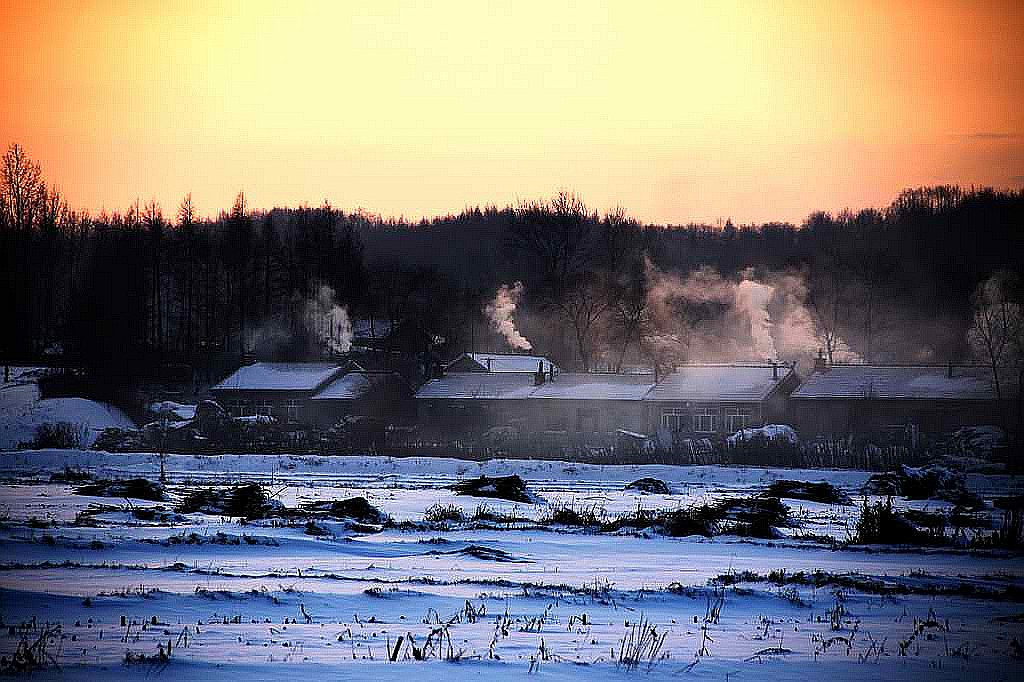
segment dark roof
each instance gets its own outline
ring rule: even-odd
[[[353,400],[361,398],[379,388],[385,388],[388,384],[401,385],[405,382],[397,373],[389,372],[369,372],[361,371],[351,371],[331,382],[313,396],[313,400]]]
[[[756,364],[694,364],[680,367],[667,376],[652,389],[645,399],[655,401],[757,402],[767,399],[776,388],[792,374],[792,368],[786,365]]]
[[[432,379],[422,386],[416,394],[416,398],[437,399],[526,399],[534,389],[534,375],[526,373],[451,372],[440,378]]]
[[[298,391],[313,391],[345,370],[335,363],[282,363],[258,362],[242,367],[211,388],[211,390]]]
[[[821,371],[810,374],[803,383],[791,396],[795,399],[819,400],[832,399],[861,399],[870,398],[900,400],[995,400],[995,393],[991,379],[991,370],[978,366],[953,366],[951,372],[949,366],[920,365],[912,366],[850,365],[832,365]]]
[[[554,381],[547,381],[534,389],[529,397],[537,399],[589,400],[642,400],[654,386],[654,375],[646,374],[556,373]]]
[[[471,352],[465,353],[454,360],[449,365],[449,371],[458,372],[470,371],[500,373],[505,373],[509,372],[518,373],[536,372],[542,362],[544,371],[549,371],[553,366],[557,373],[558,369],[548,358],[542,356],[504,353],[485,353]]]

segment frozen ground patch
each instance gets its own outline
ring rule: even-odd
[[[171,455],[165,458],[166,501],[78,496],[75,482],[61,481],[65,468],[104,479],[157,478],[161,464],[157,455],[54,451],[0,453],[0,618],[0,656],[39,636],[45,623],[59,624],[60,679],[131,679],[159,673],[177,679],[262,679],[314,674],[339,679],[406,679],[418,675],[473,679],[534,674],[543,679],[772,679],[1014,679],[1022,673],[1024,605],[1020,598],[1024,563],[1016,553],[942,548],[850,547],[797,539],[800,531],[843,538],[861,506],[784,497],[795,524],[782,539],[675,537],[649,532],[545,528],[536,523],[555,505],[598,506],[609,515],[678,508],[739,498],[760,499],[775,481],[824,482],[859,501],[868,473],[708,467],[610,466],[528,461],[469,462],[420,458]],[[228,503],[180,507],[195,490],[218,490],[224,500],[242,483],[258,483],[287,514],[245,521]],[[451,485],[483,476],[520,476],[537,498],[517,501],[457,495]],[[986,501],[1023,492],[1019,480],[1004,476],[971,476],[966,485]],[[434,504],[459,509],[463,523],[424,524],[424,512]],[[649,476],[667,484],[655,492],[627,489],[627,484]],[[898,500],[900,508],[943,509],[949,502]],[[339,518],[331,516],[335,501],[349,501]],[[310,533],[303,513],[315,514],[316,533]],[[805,493],[785,482],[776,489]]]

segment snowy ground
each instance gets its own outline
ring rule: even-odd
[[[89,447],[104,428],[113,427],[128,429],[135,428],[135,424],[122,410],[109,404],[76,397],[40,399],[37,381],[41,373],[48,371],[44,368],[12,367],[9,382],[0,382],[0,450],[12,449],[35,438],[37,426],[64,421],[83,426],[85,430],[84,446]]]
[[[551,505],[571,504],[612,515],[637,509],[671,509],[701,501],[756,494],[777,478],[830,481],[856,497],[868,473],[708,467],[610,466],[524,461],[471,462],[425,458],[171,455],[164,460],[172,501],[158,502],[77,496],[73,486],[49,482],[50,474],[70,466],[105,478],[158,477],[160,457],[75,451],[0,452],[0,618],[0,654],[8,655],[42,623],[60,623],[61,635],[52,646],[63,671],[43,674],[64,679],[130,678],[159,673],[178,679],[238,678],[274,679],[307,674],[354,679],[408,679],[412,675],[466,677],[534,674],[543,679],[819,679],[1019,679],[1024,670],[1024,558],[1003,552],[883,547],[842,548],[795,538],[800,531],[846,540],[860,508],[785,499],[799,525],[776,540],[673,538],[652,534],[602,534],[536,524]],[[248,522],[201,514],[173,515],[174,502],[195,485],[228,484],[258,480],[290,508],[309,501],[364,496],[396,520],[418,522],[415,528],[354,532],[342,522],[321,522],[327,536],[306,535],[304,522]],[[540,499],[533,505],[459,496],[444,486],[482,474],[519,474]],[[471,516],[479,504],[526,519],[514,524],[422,526],[424,511],[436,503],[457,505]],[[764,576],[775,570],[855,574],[856,581],[777,585],[742,572]],[[653,624],[661,646],[634,669],[621,661],[641,622]],[[973,475],[968,487],[984,497],[1024,493],[1024,481],[1013,477]],[[671,494],[656,496],[622,489],[644,475],[668,482]],[[170,662],[124,665],[125,654],[153,656],[170,638]],[[139,521],[131,509],[156,506],[169,512],[164,520]],[[937,509],[945,503],[897,501],[901,507]],[[717,588],[708,581],[724,574],[738,576],[736,583]]]

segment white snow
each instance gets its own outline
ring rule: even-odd
[[[172,401],[167,400],[153,403],[148,406],[148,411],[155,415],[168,418],[173,420],[186,421],[194,419],[197,406],[194,404],[183,404]]]
[[[177,680],[315,678],[402,680],[435,676],[452,680],[526,678],[530,670],[547,680],[702,679],[834,680],[897,679],[915,680],[1016,679],[1023,669],[1009,642],[1021,638],[1020,602],[963,595],[876,594],[858,589],[746,582],[716,593],[707,580],[722,574],[779,570],[852,573],[891,585],[999,590],[1020,586],[1024,563],[1019,555],[996,552],[844,548],[791,539],[759,540],[552,531],[527,523],[355,531],[342,522],[319,521],[327,536],[306,535],[304,522],[239,521],[197,513],[157,520],[137,519],[138,509],[168,509],[174,504],[73,495],[73,486],[49,483],[49,475],[68,466],[107,477],[157,477],[162,459],[156,454],[49,450],[0,453],[0,546],[0,613],[4,624],[58,622],[62,625],[61,672],[47,671],[39,679],[133,679],[154,674]],[[171,496],[176,500],[195,486],[259,481],[286,506],[361,495],[398,521],[422,522],[424,510],[435,503],[454,504],[470,515],[479,507],[537,520],[552,503],[624,513],[642,507],[666,509],[721,497],[754,494],[776,479],[825,480],[854,495],[869,475],[865,472],[738,467],[604,466],[562,462],[497,460],[478,463],[452,459],[241,455],[167,455],[163,460]],[[447,487],[457,479],[514,473],[524,478],[536,504],[459,496]],[[860,508],[786,500],[805,531],[844,537]],[[643,617],[656,627],[665,655],[631,673],[615,662],[633,627]],[[451,636],[452,653],[462,652],[462,662],[417,661],[407,649],[391,664],[386,653],[411,634],[418,648],[439,628]],[[1024,482],[1011,476],[968,476],[969,488],[985,496],[1021,493]],[[125,653],[152,654],[170,638],[176,645],[169,664],[124,666]],[[666,481],[673,495],[644,495],[623,486],[646,475]],[[898,647],[933,615],[941,630],[927,625],[902,657]],[[20,636],[0,635],[0,654],[10,654]],[[897,500],[899,506],[936,509],[936,503]],[[91,507],[95,526],[72,523]],[[723,599],[719,618],[707,618],[710,603]],[[840,604],[843,610],[834,630],[828,613]],[[834,637],[849,638],[850,644],[823,645]]]
[[[85,426],[86,432],[84,446],[89,447],[103,429],[111,427],[126,429],[136,428],[134,423],[121,409],[108,404],[83,398],[68,397],[62,398],[40,399],[39,390],[36,380],[43,370],[35,368],[13,368],[10,382],[0,385],[0,450],[9,450],[34,440],[37,428],[42,424],[64,422]]]
[[[789,425],[770,424],[762,427],[756,428],[741,429],[727,438],[729,444],[734,445],[742,441],[750,440],[756,437],[765,438],[771,440],[785,440],[795,445],[799,445],[799,438],[796,431]]]

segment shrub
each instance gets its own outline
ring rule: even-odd
[[[90,496],[140,499],[151,501],[163,501],[167,498],[163,489],[160,485],[141,478],[99,481],[95,483],[80,486],[75,490],[75,494]]]
[[[518,502],[532,503],[536,500],[526,487],[526,483],[517,475],[494,477],[481,476],[476,479],[462,480],[449,487],[460,495],[495,498]]]
[[[36,449],[50,448],[69,449],[82,447],[88,432],[86,425],[64,421],[53,423],[44,423],[37,426],[32,446]]]
[[[921,532],[906,518],[893,508],[891,496],[884,502],[878,502],[871,504],[865,499],[852,541],[859,544],[919,544],[928,539],[926,534]]]
[[[382,524],[387,520],[387,516],[379,509],[369,503],[365,497],[359,496],[340,500],[321,501],[306,506],[310,511],[325,512],[331,516],[338,518],[351,519],[361,523],[376,524]]]
[[[93,476],[86,471],[74,469],[66,465],[62,471],[51,473],[50,480],[51,483],[81,483],[92,480]]]
[[[603,525],[605,516],[604,511],[595,506],[577,508],[569,503],[561,505],[549,505],[540,520],[540,524],[551,525],[560,525],[582,527],[595,527]]]
[[[453,504],[443,505],[439,503],[435,503],[429,507],[424,512],[424,520],[429,523],[461,522],[465,521],[465,515],[459,507]]]
[[[201,489],[190,492],[178,506],[177,511],[181,513],[190,513],[199,512],[252,519],[264,518],[274,510],[280,508],[280,504],[272,502],[259,484],[251,483],[234,487],[226,492],[213,489]]]
[[[634,481],[625,486],[625,490],[636,490],[643,493],[654,494],[670,494],[670,490],[667,484],[662,480],[650,477],[645,477]]]
[[[764,494],[769,497],[799,499],[823,503],[838,504],[851,504],[851,498],[827,481],[813,482],[780,479],[773,482]]]

